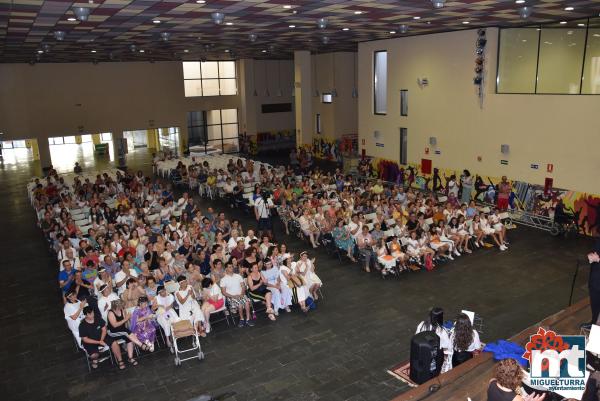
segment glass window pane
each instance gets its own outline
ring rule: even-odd
[[[25,148],[26,146],[26,141],[24,140],[17,140],[13,141],[13,147],[16,148]]]
[[[386,114],[387,110],[387,51],[378,51],[374,53],[374,112],[377,114]]]
[[[109,131],[109,133],[101,133],[101,140],[104,141],[112,141],[112,135]]]
[[[212,62],[202,62],[201,65],[202,79],[208,78],[218,78],[218,62],[210,61]]]
[[[237,115],[237,109],[225,109],[221,110],[222,119],[222,123],[225,124],[232,123],[236,123],[238,122]]]
[[[587,94],[600,94],[600,18],[590,19],[590,25],[588,33],[586,53],[582,86],[582,93]]]
[[[235,70],[235,62],[233,61],[221,61],[223,62],[219,62],[219,77],[222,78],[234,78],[236,77]]]
[[[206,96],[217,96],[221,93],[219,93],[219,88],[218,79],[203,79],[202,81],[203,91],[203,95]]]
[[[92,142],[92,135],[88,134],[84,135],[81,135],[82,144],[83,143],[87,143]]]
[[[225,139],[223,141],[223,152],[226,153],[234,153],[239,151],[239,146],[237,137],[233,138]]]
[[[536,28],[516,28],[512,29],[502,29],[500,35],[498,71],[497,82],[497,91],[500,93],[535,93],[539,32]]]
[[[221,130],[221,125],[215,125],[213,126],[209,126],[207,127],[208,133],[208,139],[210,140],[219,139],[219,141],[222,137]]]
[[[221,122],[221,115],[220,110],[209,110],[211,111],[207,111],[207,124],[210,125],[220,124]]]
[[[3,141],[2,144],[2,148],[7,149],[11,149],[13,148],[13,144],[12,141]],[[50,139],[52,139],[51,137]]]
[[[239,133],[238,132],[238,125],[236,124],[226,124],[222,126],[223,128],[223,136],[224,138],[237,137]]]
[[[548,28],[542,27],[540,43],[537,93],[576,94],[580,93],[580,84],[583,58],[585,35],[585,28],[577,28],[574,21],[570,23],[575,27],[557,28],[552,27]]]
[[[67,144],[75,144],[76,142],[75,136],[65,136],[64,139],[64,143]]]
[[[200,62],[183,62],[183,73],[184,79],[197,79],[201,78],[200,73]]]
[[[236,95],[237,93],[237,89],[236,80],[234,79],[221,79],[219,80],[220,90],[220,94],[223,95]]]
[[[202,96],[202,91],[201,80],[197,79],[199,80],[184,80],[185,97],[191,97]]]

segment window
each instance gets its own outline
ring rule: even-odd
[[[407,128],[400,128],[400,155],[399,160],[401,165],[407,165]]]
[[[226,153],[238,152],[239,148],[238,139],[239,135],[238,118],[237,109],[222,109],[218,110],[200,111],[188,112],[188,123],[189,141],[190,145],[198,145],[208,147],[214,147],[219,149]]]
[[[92,139],[92,135],[88,134],[84,135],[81,135],[81,142],[84,143],[89,143],[93,141]]]
[[[64,144],[63,137],[52,137],[48,139],[50,145],[60,145]]]
[[[320,114],[316,114],[316,130],[317,134],[321,134],[322,133],[321,120],[321,116]]]
[[[600,94],[600,17],[580,20],[573,20],[562,23],[554,23],[524,28],[509,28],[500,30],[497,84],[497,93],[546,94]]]
[[[237,95],[236,70],[235,61],[207,61],[199,62],[195,61],[193,62],[183,62],[184,90],[186,97],[208,96],[233,95]]]
[[[408,116],[408,91],[409,90],[403,89],[401,90],[400,91],[400,115],[403,116]]]
[[[323,93],[322,96],[322,103],[327,104],[331,104],[332,102],[332,94],[330,93]]]
[[[107,142],[112,141],[112,133],[108,132],[109,133],[101,133],[101,141],[103,142]]]
[[[387,113],[387,51],[376,51],[374,54],[374,78],[373,82],[374,94],[374,113],[384,115]]]
[[[75,136],[65,136],[64,139],[64,143],[67,144],[75,144],[76,142]]]
[[[12,149],[13,147],[13,141],[2,141],[2,148],[5,149]]]

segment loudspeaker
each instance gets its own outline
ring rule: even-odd
[[[443,361],[443,354],[440,348],[440,340],[437,334],[432,331],[424,331],[413,336],[411,340],[410,365],[410,379],[416,383],[421,384],[439,375]]]
[[[435,146],[437,143],[437,138],[435,137],[430,137],[429,140],[429,144],[433,146]]]
[[[507,144],[502,144],[501,147],[501,153],[506,154],[510,153],[509,152],[509,145]]]

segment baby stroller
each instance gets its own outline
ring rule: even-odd
[[[197,358],[200,360],[204,359],[204,353],[202,352],[198,333],[196,327],[188,320],[181,320],[171,324],[171,331],[173,352],[175,355],[174,362],[176,366],[180,366],[183,361],[185,361]],[[191,340],[191,344],[188,348],[184,348],[178,341],[186,341],[185,338]],[[194,356],[184,358],[181,355],[187,355],[190,353]]]

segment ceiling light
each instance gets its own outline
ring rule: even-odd
[[[585,24],[583,23],[578,23],[577,26],[581,27],[585,27]]]
[[[72,22],[77,20],[76,19],[76,18],[71,17],[66,20],[70,21]]]
[[[396,31],[392,31],[394,30],[390,31],[389,30],[389,34],[396,34]]]
[[[565,21],[560,21],[561,26],[562,25],[567,24],[567,22]]]
[[[351,29],[349,28],[345,27],[347,28],[342,28],[343,31],[348,31]]]
[[[290,5],[283,5],[283,8],[286,9],[290,9],[293,7]]]
[[[432,0],[432,3],[433,7],[437,9],[442,8],[444,7],[445,3],[446,0]]]
[[[322,43],[324,44],[328,44],[330,40],[328,36],[323,36],[322,39]]]
[[[564,10],[567,11],[573,11],[574,9],[574,7],[568,6],[570,7],[565,7]]]
[[[593,34],[594,37],[600,37],[600,34],[599,34],[595,33],[597,34]]]
[[[229,53],[231,51],[229,49],[225,49],[224,51],[225,53]]]
[[[358,11],[354,11],[355,16],[356,15],[360,15],[363,14],[363,11],[357,10]]]
[[[55,31],[54,34],[54,36],[57,41],[61,41],[64,40],[65,36],[65,32],[63,31]]]
[[[196,0],[196,3],[200,4],[204,4],[207,2],[204,0]]]
[[[141,49],[138,51],[141,53],[145,53],[145,50]]]
[[[211,17],[213,21],[216,25],[219,25],[223,23],[225,15],[223,13],[219,12],[213,12],[211,15]]]
[[[91,50],[91,53],[95,53],[98,51],[94,50]]]
[[[317,20],[317,24],[318,28],[323,29],[324,29],[328,26],[327,25],[328,22],[326,18],[320,18]]]
[[[129,47],[129,48],[132,53],[136,52],[137,47],[136,46],[135,44],[131,44]]]
[[[38,55],[39,54],[43,54],[45,52],[42,50],[37,50]]]
[[[165,41],[166,42],[168,41],[170,37],[170,33],[168,32],[161,32],[160,34],[161,40]]]
[[[422,18],[419,16],[414,16],[413,18],[414,20],[418,20]]]
[[[78,21],[87,21],[91,11],[91,9],[86,7],[74,7],[73,12]]]
[[[404,34],[405,33],[408,31],[408,26],[404,24],[403,24],[399,26],[399,29],[400,33]]]
[[[468,21],[463,21],[462,24],[466,24],[464,25],[469,24],[471,23]]]
[[[515,3],[517,4],[521,4],[525,3],[525,0],[516,0]]]
[[[265,53],[267,53],[267,51],[268,50],[264,49],[260,52]]]
[[[231,26],[233,25],[233,22],[228,22],[224,25]]]
[[[158,24],[162,22],[161,21],[157,19],[156,19],[152,21],[154,24]]]
[[[519,15],[521,19],[525,19],[529,18],[532,12],[532,8],[526,6],[519,9]]]
[[[290,25],[287,27],[292,28],[296,28],[296,25]]]
[[[188,49],[184,49],[184,53],[189,53],[189,50]]]
[[[248,35],[249,40],[250,42],[254,42],[256,41],[258,36],[256,35],[258,34],[252,33]]]

